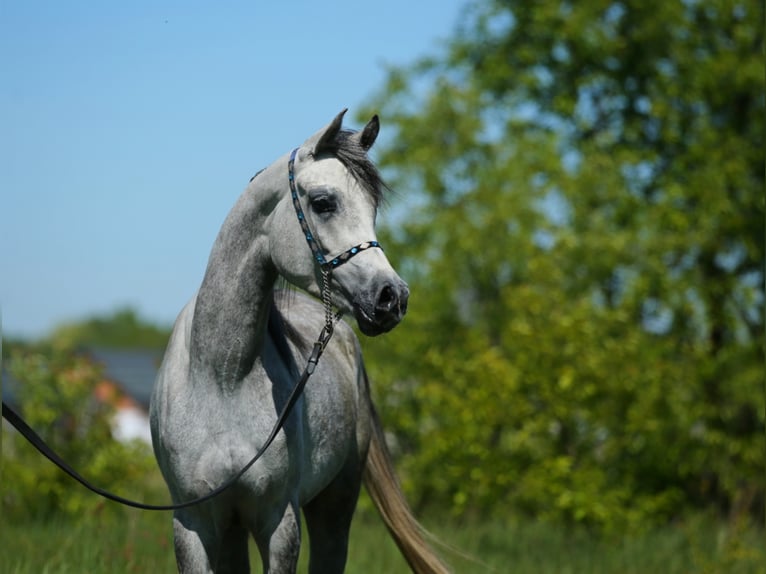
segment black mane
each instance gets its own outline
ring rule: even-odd
[[[362,147],[357,139],[352,137],[356,132],[344,129],[339,131],[333,141],[326,144],[322,151],[334,156],[346,167],[356,180],[371,197],[376,207],[382,203],[384,196],[384,192],[390,189],[383,180],[376,166],[369,158],[366,150]]]
[[[384,193],[391,190],[382,178],[376,166],[369,158],[366,150],[362,147],[357,139],[352,137],[357,132],[345,129],[339,131],[333,140],[325,143],[322,153],[334,156],[347,168],[354,178],[371,197],[377,209],[384,200]],[[265,168],[258,171],[249,181],[252,182]]]

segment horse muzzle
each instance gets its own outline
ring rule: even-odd
[[[408,286],[398,278],[394,280],[387,280],[380,283],[360,297],[353,303],[354,315],[362,333],[368,336],[376,336],[392,330],[402,319],[406,313],[409,295]]]

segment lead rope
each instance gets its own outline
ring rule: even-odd
[[[321,274],[321,298],[325,311],[325,324],[316,341],[301,377],[293,389],[266,441],[247,464],[227,481],[207,494],[197,498],[177,504],[163,505],[151,505],[131,500],[109,492],[92,484],[69,465],[54,451],[45,442],[10,406],[2,401],[2,416],[28,441],[45,457],[84,487],[103,497],[127,506],[144,510],[161,511],[178,510],[208,501],[227,489],[240,479],[255,463],[269,447],[284,424],[318,362],[333,334],[335,323],[342,317],[342,311],[333,312],[332,299],[330,289],[331,271],[346,262],[357,254],[370,248],[382,248],[375,239],[355,246],[327,262],[319,248],[304,216],[298,197],[293,168],[298,148],[292,151],[288,164],[288,176],[291,193],[297,216],[315,260],[319,263]]]
[[[267,439],[253,457],[240,471],[218,487],[203,496],[180,503],[167,505],[152,505],[128,499],[112,493],[94,485],[75,470],[54,451],[45,442],[23,419],[18,413],[3,401],[2,406],[2,416],[29,442],[46,458],[87,489],[105,498],[127,506],[144,510],[161,511],[178,510],[208,501],[227,489],[240,479],[255,463],[269,447],[283,426],[293,407],[302,393],[304,387],[315,368],[334,331],[334,323],[342,316],[340,312],[333,314],[331,306],[326,308],[326,323],[314,345],[313,351],[299,380],[292,391]],[[328,272],[327,277],[323,274],[322,299],[325,304],[330,301]]]
[[[333,313],[332,300],[330,289],[331,269],[345,262],[359,251],[372,247],[380,247],[376,241],[354,247],[329,263],[324,258],[316,245],[312,245],[313,239],[300,207],[294,183],[293,164],[297,148],[291,155],[288,172],[293,199],[301,226],[307,235],[307,239],[321,270],[321,298],[325,311],[325,324],[316,341],[301,377],[293,389],[266,441],[247,464],[238,472],[218,487],[203,496],[177,504],[161,505],[152,505],[131,500],[112,493],[92,484],[61,458],[14,410],[2,400],[2,416],[29,442],[46,458],[87,489],[105,498],[127,506],[144,510],[161,511],[178,510],[208,501],[227,489],[240,479],[266,451],[282,428],[294,405],[300,396],[309,378],[313,373],[323,352],[333,335],[335,323],[341,318],[342,312]]]

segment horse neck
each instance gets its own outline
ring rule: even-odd
[[[233,388],[249,373],[262,348],[277,272],[271,261],[268,250],[268,238],[263,229],[264,221],[279,199],[280,193],[288,193],[275,185],[268,184],[276,179],[267,170],[251,182],[228,215],[213,246],[204,278],[197,296],[191,333],[190,348],[193,376],[201,376],[206,383],[212,378],[220,386]]]

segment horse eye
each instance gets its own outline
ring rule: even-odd
[[[337,209],[337,203],[335,199],[331,197],[327,196],[322,196],[311,199],[311,206],[313,211],[318,214],[329,214],[335,212]]]

